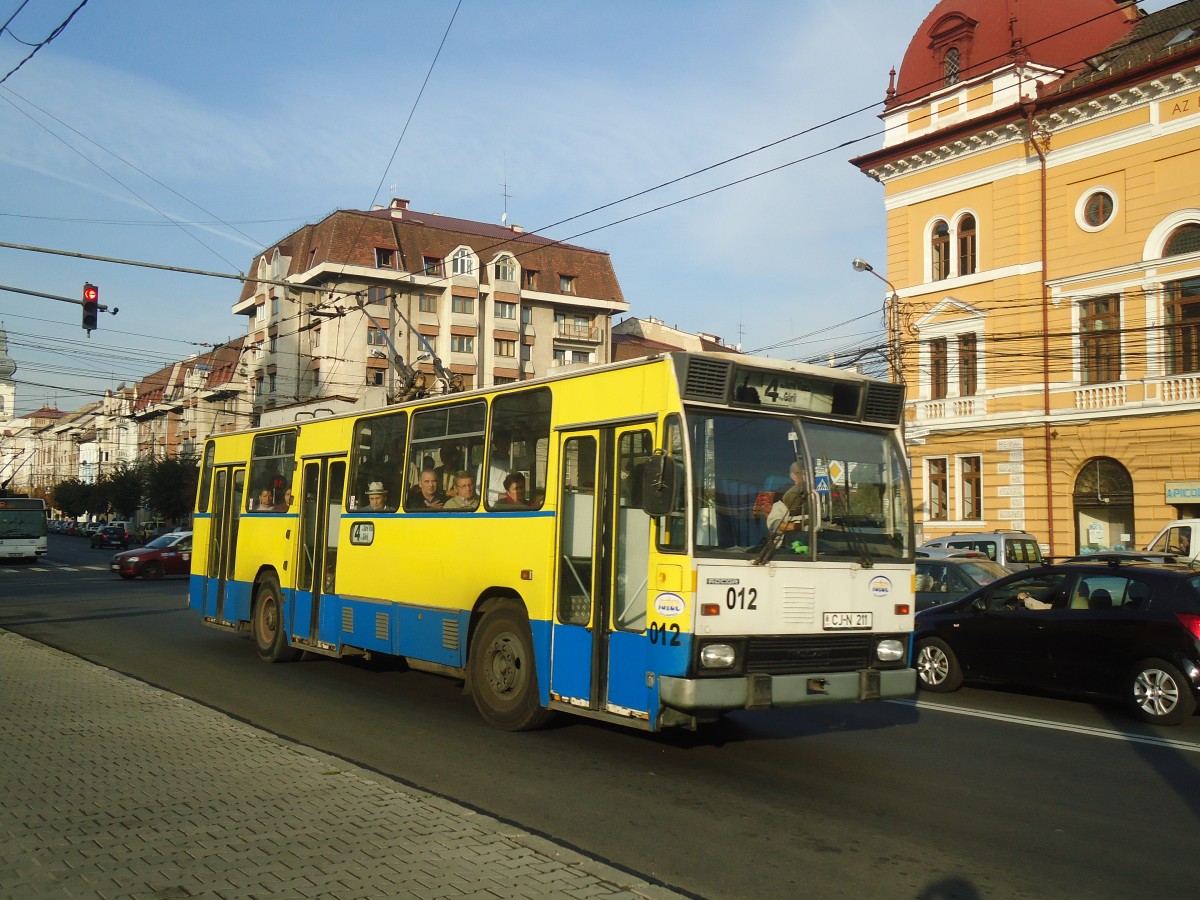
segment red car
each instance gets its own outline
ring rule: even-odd
[[[125,579],[131,579],[140,575],[147,579],[155,579],[174,574],[189,575],[191,562],[192,531],[169,533],[157,538],[143,547],[119,553],[114,556],[111,565],[111,570]]]

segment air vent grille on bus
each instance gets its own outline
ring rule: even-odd
[[[375,637],[380,640],[387,640],[389,637],[389,618],[386,612],[377,612],[375,618]]]
[[[443,648],[451,650],[458,649],[459,641],[459,619],[447,617],[442,622],[442,634]]]
[[[728,382],[733,363],[725,360],[717,360],[701,357],[688,357],[683,390],[684,399],[717,402],[726,400]]]
[[[342,609],[342,629],[343,633],[351,634],[354,630],[354,611],[352,607],[345,605]]]
[[[905,389],[903,384],[871,382],[868,387],[864,415],[864,421],[892,424],[898,424],[902,421]]]

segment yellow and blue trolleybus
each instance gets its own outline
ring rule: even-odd
[[[486,721],[507,730],[533,729],[559,710],[652,730],[698,724],[734,710],[913,696],[913,531],[911,494],[902,441],[903,387],[845,371],[727,354],[677,352],[607,365],[532,381],[431,397],[373,410],[215,436],[204,447],[196,511],[190,606],[213,628],[249,632],[262,659],[280,663],[310,653],[335,656],[386,654],[405,658],[410,666],[463,679]]]

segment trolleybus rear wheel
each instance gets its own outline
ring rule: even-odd
[[[296,660],[302,652],[288,645],[283,620],[281,593],[278,582],[274,576],[266,576],[259,584],[256,595],[252,626],[256,648],[261,659],[270,662],[286,662]]]
[[[469,663],[472,693],[477,708],[484,719],[497,728],[510,731],[531,730],[545,725],[552,717],[552,712],[540,706],[531,635],[527,620],[521,612],[508,603],[486,612],[473,641]]]

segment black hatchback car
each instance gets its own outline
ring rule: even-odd
[[[1097,694],[1121,699],[1143,720],[1161,725],[1178,724],[1193,714],[1200,699],[1200,569],[1189,566],[1114,559],[1071,562],[1023,571],[998,581],[953,602],[918,612],[914,638],[920,687],[941,693],[957,689],[964,680],[993,681],[1070,693]]]
[[[91,548],[116,547],[123,549],[129,549],[130,536],[122,526],[103,526],[91,536]]]

